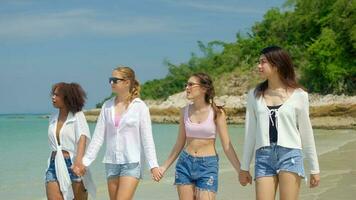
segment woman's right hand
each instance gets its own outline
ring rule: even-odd
[[[239,175],[239,181],[242,186],[246,186],[248,183],[251,184],[252,184],[252,178],[249,172],[249,171],[240,170]]]
[[[164,175],[166,171],[166,167],[162,166],[160,166],[159,169],[162,175]]]

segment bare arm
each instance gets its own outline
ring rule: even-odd
[[[77,145],[77,153],[75,163],[82,164],[82,159],[84,155],[86,146],[86,141],[87,139],[85,135],[81,135]]]
[[[228,132],[226,120],[226,116],[224,112],[220,112],[222,113],[218,113],[216,121],[217,129],[222,145],[224,152],[230,162],[233,166],[237,173],[239,173],[240,169],[240,162],[234,149],[231,143],[231,141]]]
[[[183,149],[186,142],[186,137],[184,125],[183,109],[181,112],[179,124],[179,130],[176,142],[167,159],[161,167],[162,172],[164,173],[172,164],[177,158],[179,154],[182,150]]]

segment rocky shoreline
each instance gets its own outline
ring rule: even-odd
[[[315,128],[328,129],[356,129],[356,96],[334,95],[329,95],[309,94],[310,106],[310,115],[313,127]],[[159,123],[178,123],[180,110],[182,108],[189,103],[185,97],[185,93],[183,92],[170,96],[166,101],[160,101],[148,100],[144,102],[149,106],[152,122]],[[233,124],[243,124],[245,116],[246,94],[239,96],[228,96],[226,95],[218,97],[215,100],[218,105],[223,105],[227,113],[228,119],[228,123]],[[89,122],[95,122],[100,112],[100,109],[93,109],[84,112]]]

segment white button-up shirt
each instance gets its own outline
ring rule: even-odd
[[[57,125],[58,117],[58,113],[51,116],[49,120],[48,137],[50,149],[57,152],[55,158],[56,175],[60,186],[61,191],[65,200],[70,199],[74,199],[72,188],[72,185],[65,161],[62,152],[62,150],[69,152],[73,164],[76,157],[77,149],[77,145],[79,141],[81,135],[87,136],[87,145],[90,140],[90,132],[84,113],[81,111],[74,114],[69,111],[67,118],[62,127],[59,134],[60,145],[58,145],[56,134]],[[91,176],[89,168],[86,173],[83,177],[83,183],[89,194],[95,199],[96,193],[96,186],[95,186]],[[48,161],[48,167],[49,165],[50,158]]]
[[[152,134],[151,120],[148,107],[146,105],[141,99],[135,98],[129,105],[127,109],[122,116],[118,127],[115,127],[115,96],[105,102],[102,107],[96,126],[91,143],[90,143],[85,155],[83,158],[83,164],[88,167],[96,158],[97,154],[105,139],[106,143],[106,150],[103,163],[120,164],[139,162],[141,165],[143,161],[142,158],[145,157],[149,167],[151,169],[158,166],[154,142]]]
[[[315,174],[320,173],[313,132],[309,116],[309,106],[308,93],[301,89],[295,89],[293,93],[282,105],[276,112],[276,122],[278,136],[277,145],[290,148],[302,149],[305,157],[309,165],[311,174]],[[269,136],[269,116],[270,112],[263,97],[256,98],[254,94],[254,90],[251,90],[248,95],[246,112],[245,131],[245,138],[243,154],[243,160],[241,164],[241,169],[248,171],[254,152],[261,147],[270,145]]]

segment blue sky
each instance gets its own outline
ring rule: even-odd
[[[260,21],[267,10],[272,7],[279,7],[283,4],[284,0],[188,0],[94,1],[88,1],[1,0],[0,6],[0,114],[13,113],[48,113],[54,111],[51,104],[49,95],[52,84],[62,81],[80,83],[88,95],[86,109],[92,108],[100,101],[111,93],[107,80],[113,68],[120,64],[131,66],[136,72],[140,82],[163,77],[167,74],[167,68],[162,62],[166,59],[173,63],[177,64],[188,61],[192,52],[198,52],[197,41],[208,42],[214,40],[233,42],[237,32],[246,33],[255,21]]]

